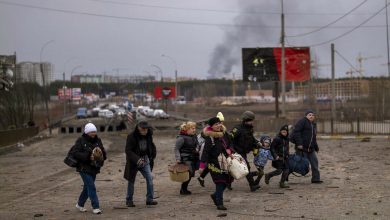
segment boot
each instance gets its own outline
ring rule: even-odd
[[[279,186],[281,187],[279,188],[291,188],[284,182],[280,182]]]
[[[227,209],[223,204],[221,205],[217,205],[217,210],[227,210]]]
[[[252,192],[257,191],[255,190],[262,188],[258,185],[250,185],[250,191]]]
[[[265,183],[268,185],[270,181],[271,176],[269,174],[265,174]]]

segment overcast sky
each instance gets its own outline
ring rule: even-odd
[[[40,51],[46,43],[53,40],[43,48],[42,60],[52,62],[55,66],[55,78],[62,78],[62,72],[66,72],[67,80],[73,68],[83,65],[73,73],[100,74],[104,72],[115,75],[117,71],[121,74],[155,74],[156,68],[149,66],[153,64],[162,68],[164,76],[174,77],[175,64],[171,60],[160,55],[166,54],[176,62],[179,76],[187,76],[205,78],[211,75],[216,77],[236,75],[240,77],[242,73],[241,47],[279,47],[281,1],[273,0],[199,0],[193,1],[171,0],[15,0],[0,0],[0,54],[11,55],[16,51],[18,61],[40,61]],[[351,65],[358,66],[356,59],[359,53],[368,59],[362,61],[366,76],[387,75],[386,15],[384,10],[374,17],[385,5],[385,0],[284,0],[286,35],[290,36],[314,32],[303,36],[286,38],[287,45],[296,46],[311,46],[311,58],[317,57],[319,64],[323,65],[318,70],[321,77],[330,76],[330,50],[330,43],[335,43],[335,48]],[[336,77],[346,77],[345,73],[352,67],[337,54],[336,59]],[[336,40],[330,41],[351,30],[373,16],[364,26]],[[320,29],[343,16],[337,23]],[[326,43],[318,46],[312,46],[320,43]],[[354,8],[358,8],[345,16]]]

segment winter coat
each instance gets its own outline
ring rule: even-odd
[[[95,175],[100,172],[100,168],[104,165],[104,161],[107,158],[105,149],[104,148],[101,140],[97,135],[93,138],[84,133],[83,133],[81,137],[78,138],[75,144],[75,146],[73,154],[79,165],[76,167],[77,172],[84,172],[93,175]],[[103,154],[103,160],[96,160],[92,161],[91,158],[92,152],[95,147],[99,147],[101,150]]]
[[[196,135],[190,135],[183,133],[182,133],[177,136],[176,140],[175,149],[175,155],[176,161],[182,161],[182,162],[186,161],[190,161],[197,162],[199,158],[199,154],[197,148],[198,144]]]
[[[242,155],[246,155],[247,154],[255,148],[256,148],[258,144],[258,140],[254,137],[253,132],[254,134],[253,126],[247,125],[243,123],[234,127],[231,133],[232,138],[233,142],[234,150],[238,153]]]
[[[271,153],[274,159],[271,165],[277,169],[278,169],[288,165],[289,147],[289,140],[288,135],[286,136],[284,136],[279,133],[273,140],[270,147]],[[279,160],[276,160],[277,157],[279,157]]]
[[[295,125],[293,131],[292,138],[295,145],[296,146],[302,145],[305,152],[312,152],[313,150],[318,152],[319,148],[316,139],[316,134],[317,132],[316,127],[316,123],[313,122],[313,123],[309,121],[305,116],[304,118],[300,119]]]
[[[125,151],[126,155],[126,163],[125,167],[124,178],[128,180],[129,181],[134,181],[133,176],[135,179],[135,175],[132,175],[138,171],[137,164],[138,160],[142,157],[139,142],[142,138],[145,138],[147,147],[146,151],[146,155],[149,159],[151,169],[153,169],[154,164],[154,160],[156,156],[156,147],[153,141],[153,136],[152,138],[153,133],[151,129],[149,128],[147,133],[146,136],[142,136],[139,132],[137,126],[136,126],[133,132],[128,135],[127,138]]]
[[[266,166],[268,160],[272,160],[274,159],[269,148],[265,148],[261,147],[259,150],[258,154],[254,157],[254,162],[255,166],[261,167],[265,167],[265,164]]]
[[[218,156],[222,153],[225,157],[229,157],[225,149],[230,149],[233,153],[232,143],[229,136],[227,132],[216,132],[211,129],[211,127],[204,130],[205,140],[204,150],[203,151],[201,160],[201,164],[207,164],[214,183],[231,183],[233,179],[227,172],[222,171],[218,161]]]

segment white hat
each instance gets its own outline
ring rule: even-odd
[[[224,117],[222,113],[220,112],[218,112],[216,117],[220,119],[221,122],[224,122]]]
[[[84,129],[84,133],[87,134],[91,132],[97,132],[97,129],[95,125],[91,123],[87,123],[89,124],[86,124]]]

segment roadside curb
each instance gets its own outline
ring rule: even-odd
[[[390,136],[384,135],[320,135],[316,137],[318,138],[316,139],[329,140],[340,140],[353,139],[357,139],[361,140],[366,139],[385,139],[390,140]]]

